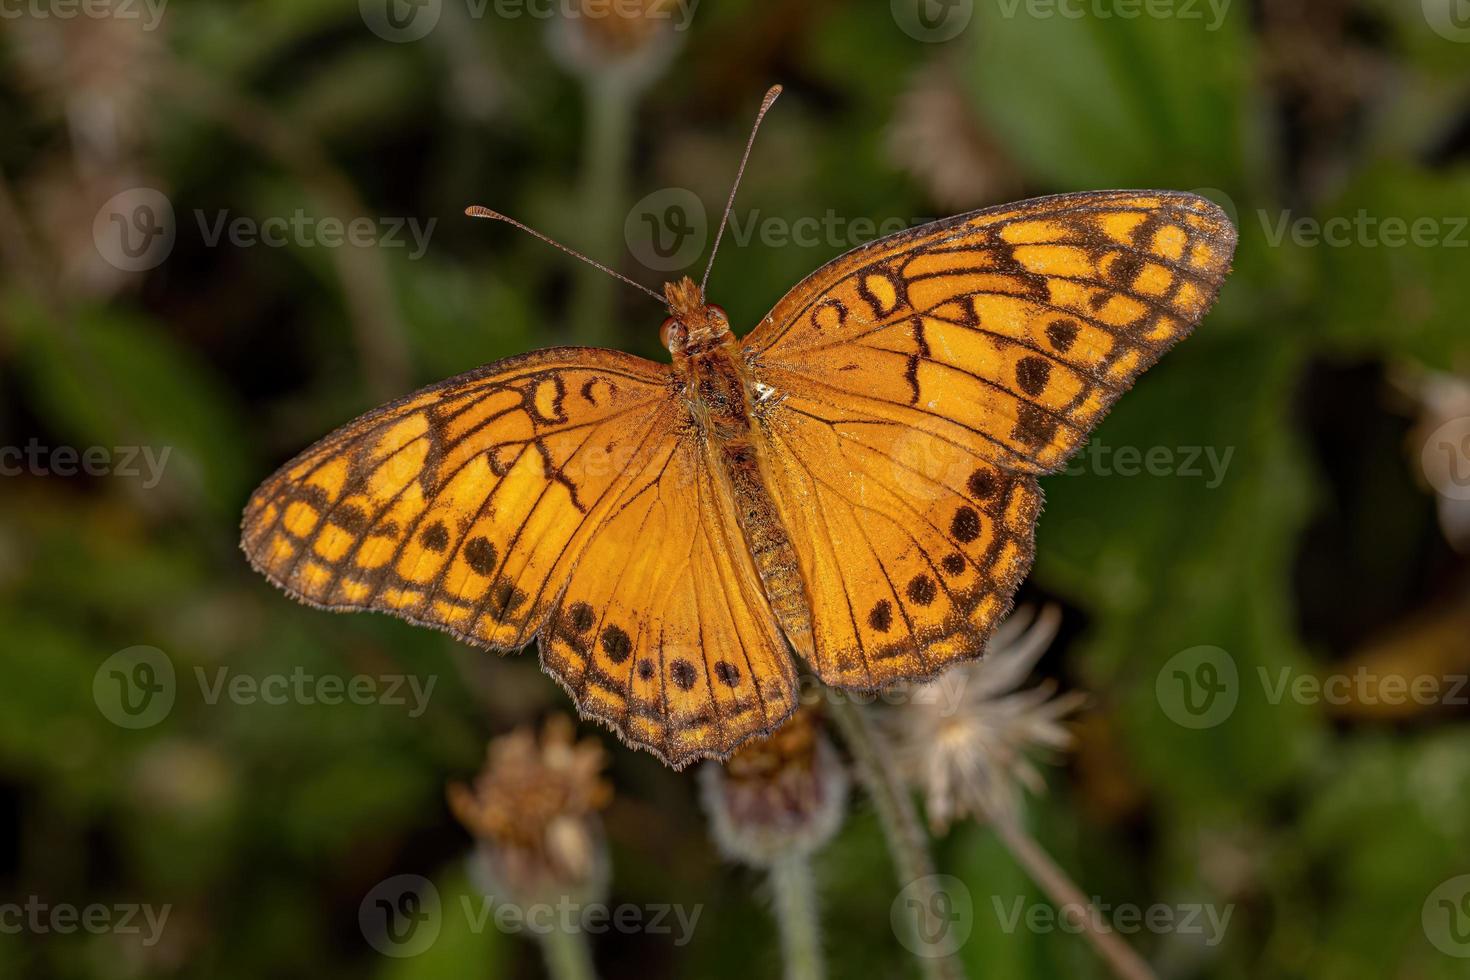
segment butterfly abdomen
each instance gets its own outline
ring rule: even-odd
[[[772,611],[795,649],[809,658],[812,654],[811,614],[800,575],[797,556],[765,483],[760,464],[759,449],[753,436],[745,365],[731,343],[688,360],[686,367],[695,416],[703,427],[716,471],[724,476],[739,525]]]

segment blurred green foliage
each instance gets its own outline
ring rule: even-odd
[[[0,975],[61,977],[511,977],[540,975],[535,945],[463,921],[468,839],[445,810],[443,784],[477,767],[486,737],[568,704],[530,654],[499,659],[380,616],[334,617],[295,605],[250,572],[235,545],[238,513],[252,486],[296,450],[378,401],[493,359],[590,335],[571,308],[586,271],[531,238],[459,216],[470,202],[497,207],[571,244],[617,241],[630,202],[663,187],[689,187],[713,214],[724,199],[751,111],[768,83],[787,83],[745,176],[736,220],[917,219],[1031,194],[1126,186],[1198,189],[1229,207],[1241,227],[1236,269],[1204,327],[1144,378],[1094,435],[1105,447],[1208,447],[1233,453],[1222,481],[1082,472],[1048,479],[1037,566],[1024,597],[1062,602],[1069,623],[1043,669],[1094,696],[1079,753],[1030,811],[1035,831],[1087,892],[1113,903],[1228,903],[1235,915],[1219,946],[1177,932],[1129,937],[1166,977],[1458,978],[1465,968],[1426,937],[1420,908],[1439,882],[1470,870],[1470,735],[1463,710],[1386,723],[1266,696],[1256,672],[1327,670],[1436,607],[1465,603],[1466,563],[1441,541],[1407,436],[1413,408],[1388,385],[1401,372],[1466,370],[1470,186],[1470,48],[1432,32],[1417,4],[1340,0],[1228,4],[1216,30],[1200,19],[1033,16],[1034,5],[980,2],[961,36],[943,45],[913,40],[883,3],[735,1],[701,7],[657,82],[628,97],[621,173],[584,160],[589,88],[547,39],[556,25],[445,0],[441,27],[412,44],[375,37],[352,2],[195,2],[170,8],[157,32],[106,19],[6,19],[0,70],[0,446],[172,447],[162,480],[28,474],[0,478],[0,826],[5,827],[4,900],[171,904],[170,926],[154,947],[127,935],[0,935]],[[763,881],[713,855],[691,781],[605,735],[619,796],[608,815],[615,901],[702,904],[701,926],[688,948],[651,934],[600,936],[595,953],[604,976],[766,977],[779,970]],[[992,903],[1041,897],[985,828],[964,825],[936,844],[940,869],[965,879],[975,899],[975,933],[962,952],[973,976],[1102,977],[1105,969],[1074,934],[1003,929]],[[895,887],[872,810],[859,799],[840,838],[817,862],[833,976],[914,976],[886,924]],[[427,250],[208,247],[196,216],[388,216],[435,223]],[[433,678],[429,707],[208,702],[195,677],[234,674]],[[852,244],[841,237],[779,247],[727,235],[710,291],[739,325],[755,323],[787,287]],[[430,875],[449,909],[435,947],[413,960],[381,958],[362,940],[357,904],[374,883],[398,872]],[[165,191],[178,217],[173,252],[151,272],[120,273],[100,261],[92,221],[103,200],[134,185]],[[1197,732],[1171,722],[1154,692],[1160,669],[1180,650],[1206,644],[1229,650],[1245,680],[1230,719]],[[132,731],[112,724],[93,698],[94,675],[112,653],[141,643],[167,651],[179,678],[177,704],[160,724]],[[1297,230],[1355,215],[1434,221],[1440,241],[1391,247],[1361,232],[1328,246]],[[660,310],[619,286],[598,325],[599,340],[655,357]],[[595,256],[653,286],[661,277],[627,253]],[[962,202],[934,172],[948,168],[974,191]],[[1313,409],[1346,402],[1363,407],[1351,418]],[[1359,438],[1363,416],[1389,436]]]

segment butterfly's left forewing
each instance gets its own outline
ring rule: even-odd
[[[514,358],[439,384],[361,417],[311,447],[263,483],[253,495],[244,515],[242,545],[254,565],[276,585],[308,603],[335,609],[376,609],[447,630],[469,641],[502,649],[526,644],[555,598],[544,588],[556,567],[573,559],[629,473],[623,462],[667,427],[668,369],[627,354],[569,347]]]
[[[1233,253],[1236,233],[1218,207],[1194,195],[1154,192],[1106,192],[1044,198],[961,216],[872,243],[827,265],[790,292],[744,343],[753,374],[769,394],[755,409],[770,449],[766,465],[770,489],[796,548],[813,613],[816,672],[831,684],[874,687],[899,678],[931,676],[950,662],[977,655],[1031,563],[1034,522],[1042,497],[1034,476],[1058,470],[1124,389],[1198,322],[1217,294]]]
[[[795,678],[748,553],[731,545],[740,538],[727,502],[713,491],[707,461],[681,418],[668,367],[607,350],[567,347],[503,361],[425,390],[349,423],[282,468],[255,492],[245,512],[241,542],[253,565],[290,594],[311,604],[340,610],[373,609],[443,629],[470,643],[499,650],[520,648],[539,635],[545,664],[568,688],[581,709],[675,764],[729,751],[743,739],[779,724],[795,705]]]

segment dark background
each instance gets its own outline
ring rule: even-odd
[[[544,345],[596,342],[658,358],[658,306],[526,236],[460,215],[473,202],[503,210],[657,288],[663,280],[642,214],[691,231],[694,272],[710,235],[680,187],[718,214],[760,95],[775,81],[786,86],[758,141],[710,287],[741,333],[814,267],[885,229],[1034,194],[1119,187],[1200,189],[1238,216],[1240,249],[1216,311],[1123,400],[1093,437],[1096,447],[1170,450],[1169,472],[1128,474],[1095,454],[1047,481],[1037,565],[1022,598],[1062,605],[1064,629],[1038,670],[1092,696],[1071,753],[1027,812],[1032,829],[1086,891],[1109,903],[1234,906],[1223,943],[1169,930],[1129,938],[1168,977],[1464,977],[1466,952],[1430,894],[1470,868],[1470,736],[1460,683],[1470,667],[1465,503],[1436,497],[1420,455],[1436,426],[1470,414],[1470,276],[1470,20],[1463,0],[1235,0],[1230,4],[928,0],[933,34],[910,3],[704,1],[693,14],[614,38],[589,21],[445,0],[425,37],[399,44],[372,31],[374,0],[195,0],[170,4],[156,26],[146,6],[63,19],[64,0],[37,0],[0,22],[0,447],[41,446],[43,463],[0,478],[0,881],[5,902],[170,904],[163,938],[0,931],[0,975],[51,977],[532,977],[543,970],[533,942],[448,919],[434,948],[413,960],[380,957],[358,929],[359,900],[390,874],[424,874],[452,904],[467,888],[468,838],[444,805],[444,783],[475,771],[487,737],[570,705],[530,655],[498,658],[378,615],[332,616],[293,604],[248,569],[234,542],[249,490],[295,451],[372,405],[473,366]],[[595,957],[604,976],[774,976],[780,968],[761,878],[714,855],[690,773],[676,774],[591,727],[612,753],[612,901],[704,906],[692,944],[650,934],[598,937]],[[975,977],[1105,976],[1084,941],[1063,931],[1001,930],[990,897],[1035,894],[985,828],[963,823],[935,843],[940,869],[964,878],[975,898],[975,931],[961,953]],[[833,976],[916,976],[886,923],[896,887],[870,806],[858,799],[838,840],[816,860]],[[302,669],[313,676],[411,676],[437,684],[422,716],[393,705],[208,703],[194,669],[260,678]],[[177,701],[158,723],[132,730],[111,722],[93,683],[110,655],[142,644],[164,651],[179,676]],[[1212,728],[1177,725],[1156,682],[1173,656],[1203,645],[1221,648],[1238,668],[1238,705]],[[1370,683],[1334,703],[1270,696],[1260,678],[1354,675],[1442,681],[1431,703],[1385,704]],[[319,220],[434,223],[427,245],[329,246]],[[281,247],[209,240],[218,218],[289,219],[300,210],[310,230]],[[174,235],[128,270],[114,213],[142,237],[168,222],[144,187],[167,198]],[[120,464],[126,446],[171,451],[157,485]],[[57,447],[108,449],[108,472],[69,474]],[[1231,454],[1222,480],[1183,471],[1192,447]]]

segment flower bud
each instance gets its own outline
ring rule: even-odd
[[[808,855],[830,840],[841,825],[848,788],[848,775],[822,728],[818,711],[804,706],[770,737],[746,744],[723,763],[705,763],[699,774],[703,801],[717,845],[725,856],[755,866],[768,868],[783,858]]]

